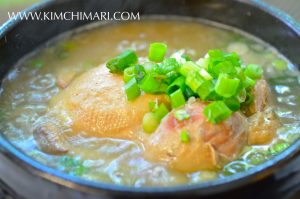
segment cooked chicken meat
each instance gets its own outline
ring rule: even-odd
[[[236,113],[229,119],[225,122],[218,124],[213,124],[207,121],[203,114],[204,103],[196,101],[194,102],[190,102],[180,109],[186,110],[189,114],[190,118],[181,122],[177,120],[174,115],[177,110],[173,110],[164,118],[159,127],[149,138],[145,145],[146,148],[145,153],[146,157],[154,161],[164,163],[177,170],[185,172],[190,172],[198,170],[209,169],[211,170],[216,169],[223,164],[223,160],[227,161],[236,158],[246,141],[247,124],[246,119],[241,113]],[[184,128],[189,133],[190,143],[181,143],[180,134]]]

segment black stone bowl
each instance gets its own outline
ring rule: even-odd
[[[15,147],[0,132],[0,186],[5,188],[5,193],[10,194],[14,197],[31,198],[116,198],[140,198],[144,197],[151,198],[162,198],[166,197],[181,198],[245,198],[257,198],[268,190],[277,188],[269,183],[274,181],[278,173],[282,173],[285,166],[297,157],[300,150],[300,140],[274,158],[260,165],[245,172],[222,179],[200,184],[169,187],[150,187],[138,188],[94,182],[65,174],[41,164],[30,158]],[[110,12],[120,11],[139,12],[141,16],[154,15],[171,15],[195,17],[216,22],[238,28],[259,38],[275,47],[299,68],[300,62],[300,28],[295,21],[280,11],[258,1],[240,0],[162,0],[158,1],[148,0],[61,0],[57,1],[48,1],[39,4],[25,11],[64,12],[99,12],[103,11]],[[22,20],[9,20],[0,29],[0,79],[4,77],[10,68],[22,57],[61,33],[74,29],[92,22],[93,21],[50,21]],[[290,176],[289,169],[285,169],[285,176]],[[263,196],[275,198],[274,193]]]

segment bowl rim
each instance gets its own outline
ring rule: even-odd
[[[247,171],[223,178],[219,178],[215,180],[193,184],[188,184],[160,187],[162,186],[141,187],[127,186],[87,180],[79,177],[73,176],[55,169],[47,166],[33,159],[24,153],[5,138],[5,137],[1,132],[0,137],[0,152],[12,161],[20,163],[32,173],[32,174],[59,185],[86,192],[90,192],[99,193],[99,191],[111,191],[119,193],[142,193],[155,194],[178,193],[184,193],[192,191],[197,191],[203,195],[208,195],[231,190],[257,181],[268,176],[277,171],[286,163],[292,160],[296,156],[300,154],[300,139],[295,142],[288,148],[268,161],[247,170]],[[235,0],[235,1],[253,6],[258,8],[262,11],[268,13],[285,24],[300,37],[300,25],[294,19],[284,12],[270,5],[259,0]],[[4,38],[7,33],[22,21],[19,19],[10,19],[1,26],[0,27],[0,38]],[[21,12],[33,12],[56,4],[57,2],[53,0],[48,0],[35,4]]]

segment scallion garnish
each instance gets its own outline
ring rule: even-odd
[[[140,89],[135,78],[132,78],[131,80],[124,85],[126,96],[127,94],[127,99],[130,101],[134,100],[137,96],[138,97],[141,93]]]
[[[123,79],[125,83],[126,83],[132,79],[133,78],[135,78],[135,72],[134,74],[135,67],[133,66],[126,68],[124,71]]]
[[[239,86],[240,80],[236,78],[231,78],[226,74],[220,74],[216,83],[215,88],[216,93],[221,96],[227,98],[231,97],[235,95]]]
[[[231,109],[231,111],[236,111],[240,109],[240,104],[239,100],[233,97],[231,98],[224,99],[224,101],[227,106],[227,107]]]
[[[167,107],[164,103],[161,103],[159,106],[157,101],[153,102],[150,102],[149,104],[150,112],[145,114],[143,120],[143,130],[148,133],[151,133],[156,130],[156,129],[160,122],[164,117],[164,116],[168,114],[169,111]]]
[[[181,142],[185,143],[189,143],[190,139],[189,135],[187,130],[183,129],[180,134]]]
[[[201,70],[200,68],[200,72],[199,72],[202,77],[206,80],[212,80],[213,78],[206,70],[202,68]]]
[[[179,89],[177,90],[171,94],[170,93],[170,98],[171,104],[173,108],[177,108],[185,104],[186,100],[185,102],[185,98],[181,90],[182,89]]]
[[[204,108],[204,114],[210,122],[214,123],[218,123],[226,119],[230,116],[232,112],[223,101],[216,101],[211,103]]]
[[[177,110],[174,115],[174,116],[177,120],[182,121],[190,118],[190,116],[186,110],[182,109],[178,110]]]
[[[169,111],[165,104],[161,103],[156,109],[156,110],[153,111],[155,115],[158,119],[160,121],[163,117],[164,119],[164,116],[168,114]]]
[[[181,57],[187,61],[192,61],[191,57],[190,56],[186,54],[182,54]]]
[[[272,65],[278,70],[286,70],[288,67],[288,65],[286,61],[282,59],[278,59],[274,61],[273,60]]]
[[[154,43],[150,44],[150,45],[148,57],[150,61],[159,62],[163,61],[165,55],[167,51],[167,45],[163,43]]]
[[[226,119],[230,116],[232,112],[237,111],[243,106],[249,106],[253,101],[253,88],[256,84],[256,80],[261,78],[263,74],[263,69],[259,66],[254,64],[250,64],[245,67],[237,53],[227,53],[220,50],[209,50],[207,54],[202,58],[195,62],[189,57],[185,55],[183,50],[175,53],[170,57],[165,58],[167,50],[167,45],[162,43],[152,43],[149,48],[148,61],[143,61],[143,63],[136,63],[138,59],[135,52],[131,50],[124,51],[123,53],[112,59],[107,63],[107,67],[113,73],[123,73],[125,85],[125,90],[128,100],[133,100],[143,92],[154,94],[161,94],[163,93],[168,94],[172,108],[177,108],[184,105],[189,98],[193,96],[203,101],[211,103],[204,108],[204,114],[210,122],[217,123]],[[156,122],[161,120],[169,111],[165,104],[151,103],[149,105],[153,117],[156,117]],[[179,114],[177,120],[186,119],[187,115]],[[278,61],[278,64],[284,64]]]
[[[150,112],[148,113],[146,113],[143,118],[142,127],[143,125],[143,130],[147,133],[151,133],[155,131],[158,126],[160,122],[157,117],[156,117],[154,113]]]
[[[200,69],[195,63],[191,61],[188,61],[183,64],[182,65],[179,70],[180,74],[181,74],[186,77],[189,73],[194,73],[200,70]]]
[[[120,73],[124,71],[125,69],[126,68],[133,64],[134,64],[137,62],[138,58],[136,54],[133,50],[127,50],[125,51],[114,58],[107,62],[106,67],[111,71],[109,72],[116,73]]]
[[[157,93],[159,90],[161,83],[150,74],[148,74],[141,80],[140,87],[144,92],[149,93]]]
[[[244,72],[245,75],[253,79],[260,79],[262,77],[263,71],[261,67],[255,64],[251,64],[247,65],[247,66]]]
[[[148,103],[149,109],[152,113],[154,111],[154,109],[155,111],[158,106],[158,102],[156,101],[152,101]]]
[[[181,76],[179,77],[170,84],[167,89],[167,94],[169,95],[174,92],[178,89],[182,89],[180,90],[184,91],[186,87],[185,81],[185,77]]]
[[[256,81],[247,76],[246,76],[244,81],[243,82],[243,86],[244,88],[248,88],[253,87],[256,83]]]
[[[186,77],[186,78],[185,82],[187,86],[189,86],[192,90],[193,92],[197,92],[198,88],[203,84],[205,80],[201,77],[199,73],[189,73]]]
[[[42,68],[44,66],[44,62],[40,60],[33,60],[31,63],[32,66],[36,68]]]
[[[206,100],[208,96],[212,93],[214,89],[214,85],[212,81],[209,81],[207,80],[205,81],[199,86],[197,90],[197,94],[199,95],[200,99],[205,100]]]

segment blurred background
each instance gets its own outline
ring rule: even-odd
[[[10,11],[19,11],[37,2],[43,1],[41,0],[0,0],[0,25],[5,22],[8,18],[8,16],[7,12]],[[300,0],[261,0],[283,10],[293,17],[299,22],[300,22],[300,11],[299,13],[300,7]]]

